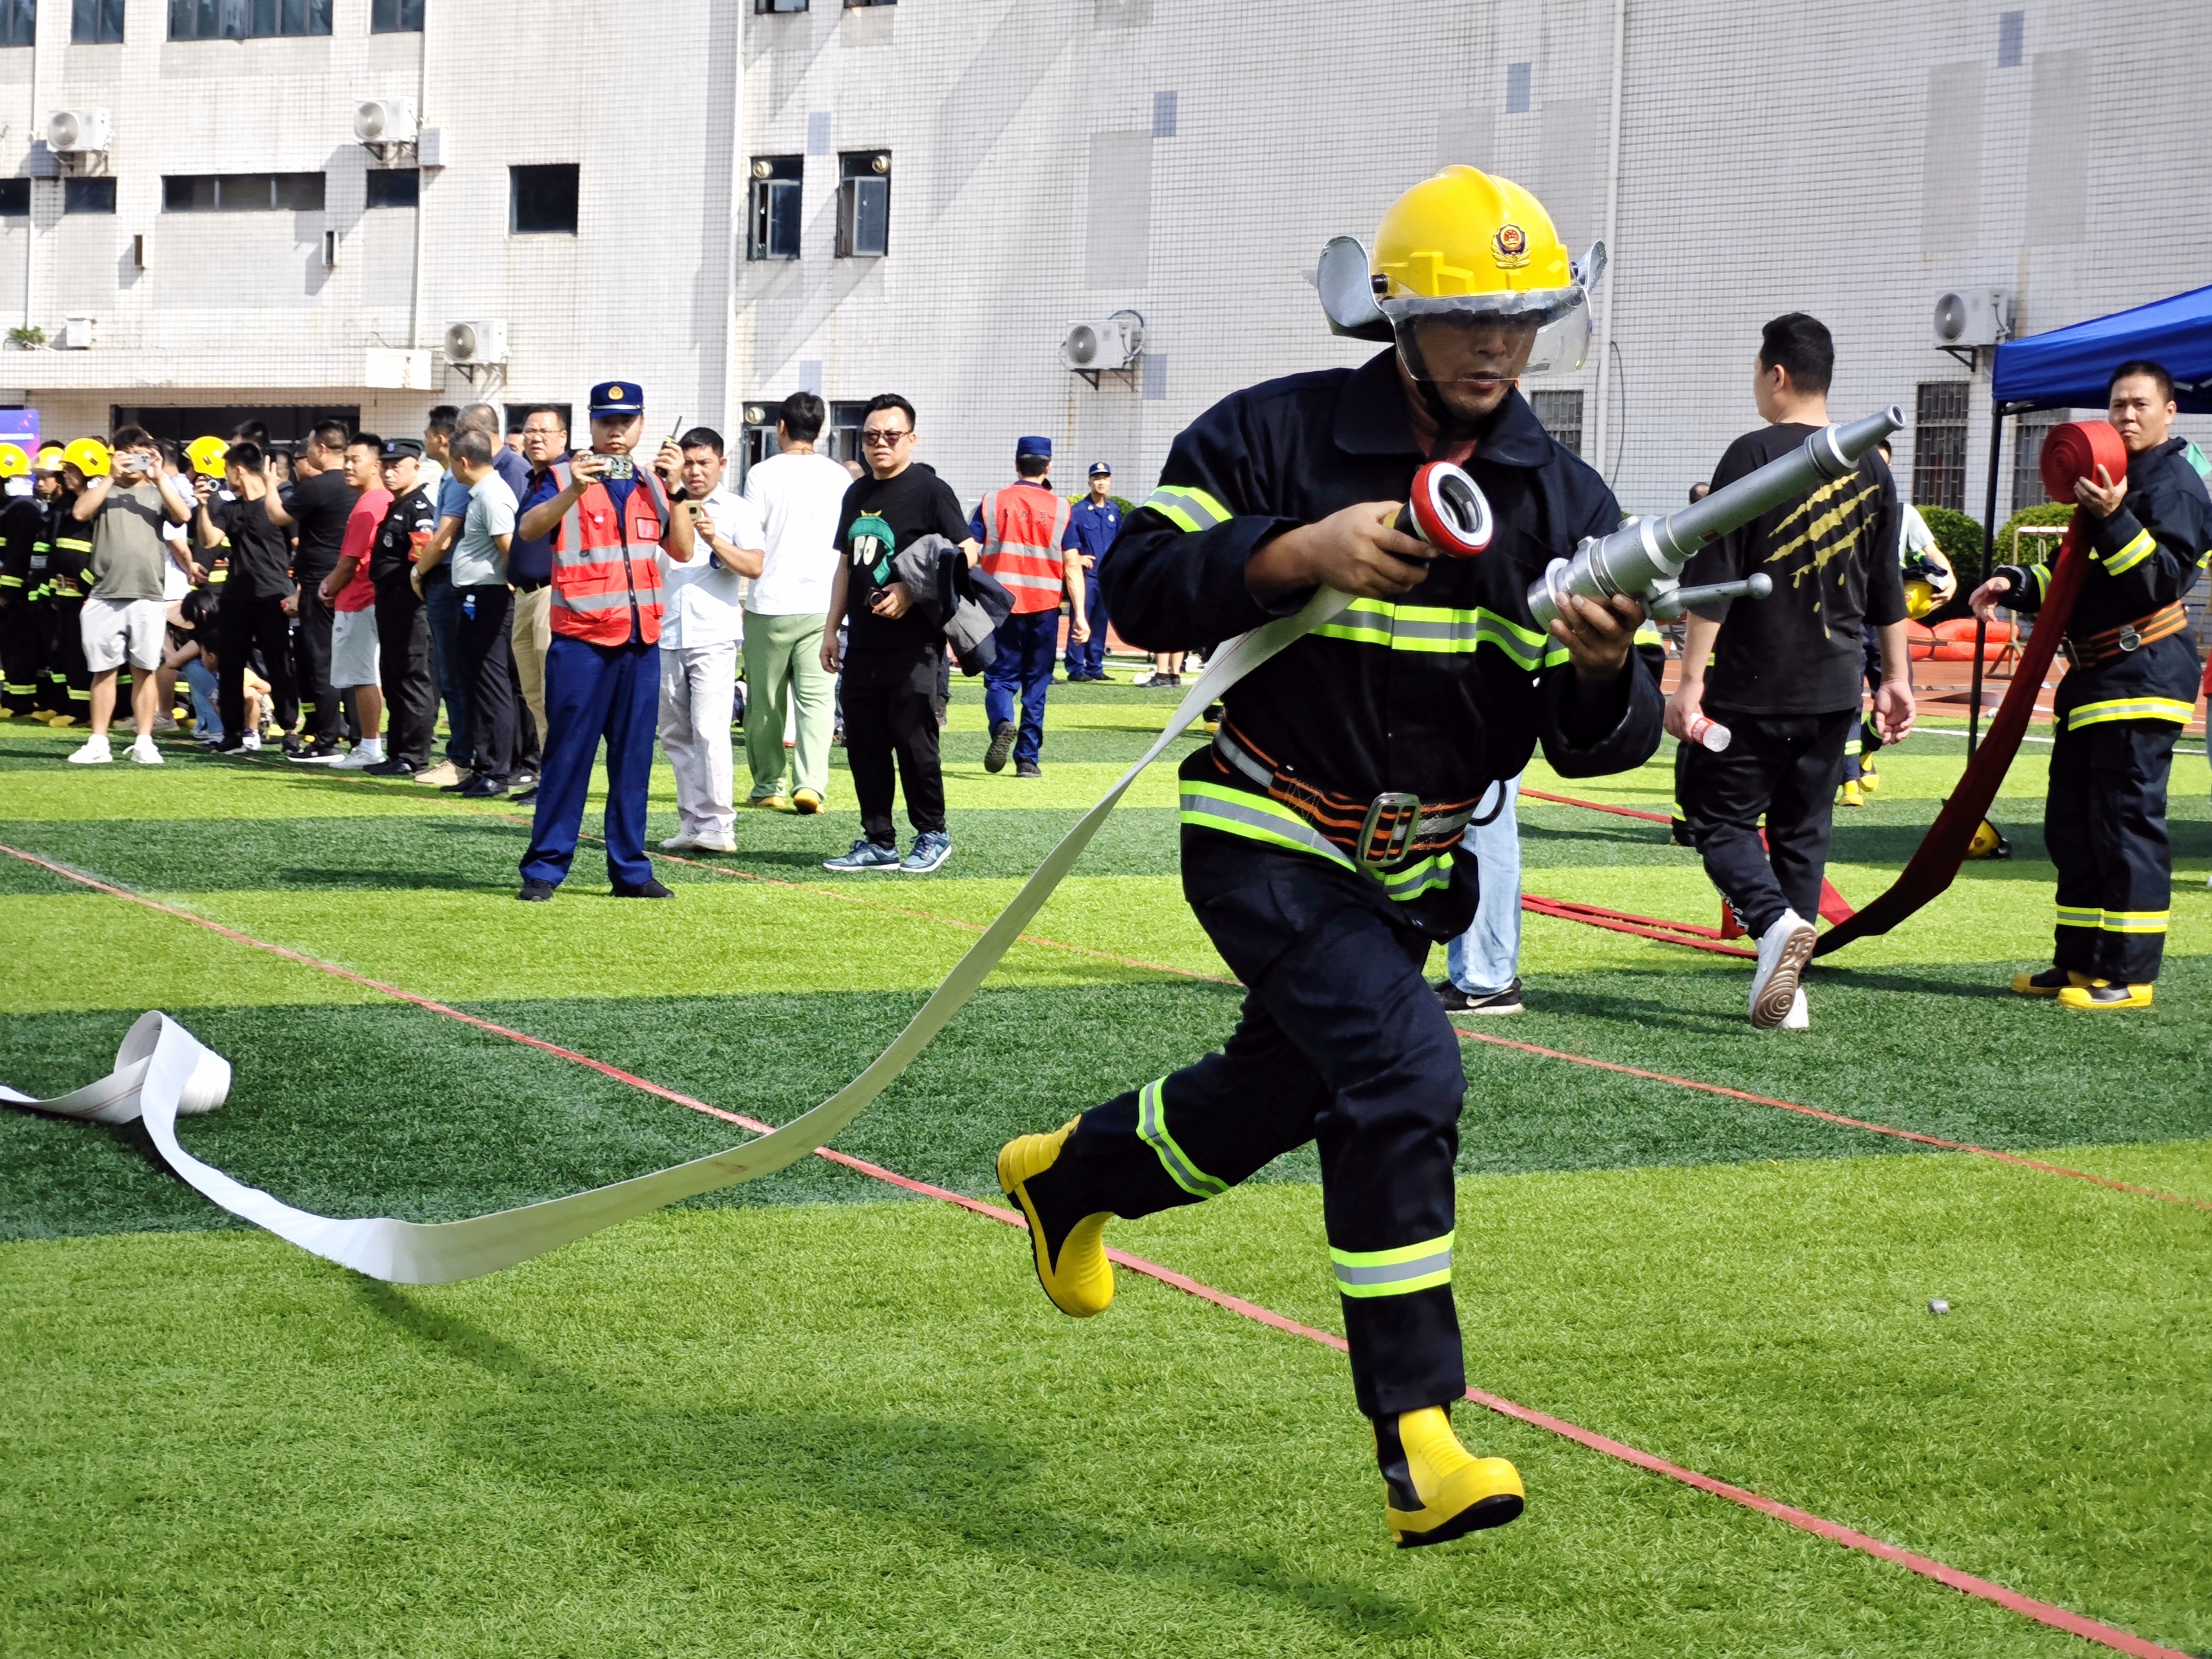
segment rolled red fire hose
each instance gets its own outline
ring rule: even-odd
[[[1814,954],[1824,955],[1863,937],[1883,934],[1947,890],[1955,877],[2021,743],[2045,674],[2062,638],[2081,580],[2086,555],[2081,542],[2081,509],[2077,507],[2005,697],[1960,781],[1898,879],[1885,893],[1820,938]],[[2100,465],[2115,483],[2125,477],[2127,455],[2118,435],[2108,424],[2070,422],[2054,428],[2044,441],[2041,476],[2047,493],[2059,500],[2072,499],[2076,479],[2094,478]]]

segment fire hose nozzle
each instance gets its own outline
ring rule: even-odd
[[[1537,627],[1548,629],[1569,593],[1601,602],[1623,592],[1650,605],[1664,603],[1689,559],[1700,547],[1825,483],[1850,474],[1878,442],[1905,424],[1903,409],[1893,405],[1878,414],[1815,432],[1796,451],[1670,514],[1633,521],[1606,537],[1585,538],[1571,558],[1555,560],[1528,592],[1528,605]],[[1711,598],[1735,597],[1715,592]]]
[[[1771,576],[1761,571],[1740,580],[1689,587],[1676,586],[1663,592],[1653,591],[1646,611],[1653,620],[1664,623],[1676,621],[1696,606],[1741,598],[1764,599],[1771,594],[1774,586]]]

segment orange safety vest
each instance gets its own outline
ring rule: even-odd
[[[595,479],[564,514],[554,534],[550,623],[553,633],[604,646],[620,646],[631,639],[630,610],[637,611],[637,636],[647,645],[659,641],[663,606],[661,574],[655,556],[671,509],[659,478],[647,466],[639,465],[624,508],[618,514],[605,484]],[[556,485],[564,492],[574,479],[572,465],[564,459],[550,468]]]
[[[1006,587],[1013,599],[1013,614],[1023,615],[1058,609],[1065,589],[1063,539],[1072,515],[1072,505],[1049,489],[1025,483],[985,495],[980,513],[987,531],[981,567]]]

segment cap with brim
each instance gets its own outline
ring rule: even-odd
[[[642,390],[635,381],[617,381],[601,382],[592,389],[589,402],[589,413],[593,417],[642,415],[645,407]]]
[[[1050,459],[1053,453],[1051,440],[1043,436],[1029,435],[1018,438],[1015,452],[1017,458],[1032,458]]]
[[[1112,467],[1107,463],[1101,461],[1091,464],[1088,471],[1088,476],[1091,477],[1112,477]]]
[[[386,440],[381,447],[380,456],[383,460],[391,461],[406,459],[420,459],[424,453],[422,444],[417,440],[400,438]]]

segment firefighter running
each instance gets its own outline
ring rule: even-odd
[[[1457,1037],[1421,973],[1431,945],[1464,932],[1476,909],[1478,870],[1456,848],[1486,790],[1519,774],[1537,746],[1568,777],[1626,771],[1650,757],[1661,736],[1661,698],[1631,650],[1642,610],[1625,597],[1603,608],[1577,598],[1548,635],[1534,625],[1525,592],[1550,560],[1620,525],[1620,509],[1598,475],[1549,437],[1516,386],[1532,362],[1578,368],[1589,313],[1583,285],[1540,205],[1518,185],[1453,167],[1401,196],[1379,228],[1371,269],[1395,344],[1359,368],[1294,375],[1232,394],[1178,437],[1152,495],[1129,518],[1099,573],[1118,629],[1147,650],[1192,649],[1297,611],[1322,584],[1353,595],[1350,606],[1231,689],[1217,738],[1182,767],[1182,859],[1185,897],[1248,993],[1239,1025],[1220,1052],[1000,1151],[999,1182],[1029,1218],[1036,1273],[1054,1304],[1076,1317],[1102,1313],[1114,1294],[1104,1224],[1220,1194],[1292,1147],[1319,1142],[1329,1251],[1343,1307],[1357,1406],[1372,1421],[1391,1536],[1402,1547],[1438,1543],[1519,1515],[1523,1487],[1510,1462],[1468,1454],[1449,1422],[1466,1384],[1453,1291],[1454,1164],[1465,1078]],[[1480,557],[1445,558],[1390,527],[1425,457],[1463,464],[1490,498],[1497,533]]]
[[[2182,604],[2212,549],[2212,507],[2196,446],[2169,433],[2177,409],[2168,372],[2152,362],[2122,364],[2108,383],[2108,419],[2128,450],[2125,477],[2114,480],[2104,466],[2076,484],[2078,532],[2086,538],[2086,567],[2063,647],[2071,665],[2057,690],[2045,822],[2045,844],[2058,872],[2053,966],[2013,979],[2015,994],[2055,998],[2063,1008],[2111,1011],[2150,1006],[2170,915],[2172,859],[2165,810],[2174,743],[2193,711],[2201,668]],[[2033,615],[2040,606],[2051,572],[2043,566],[2002,566],[1971,596],[1974,611],[1986,619],[1998,605]]]

